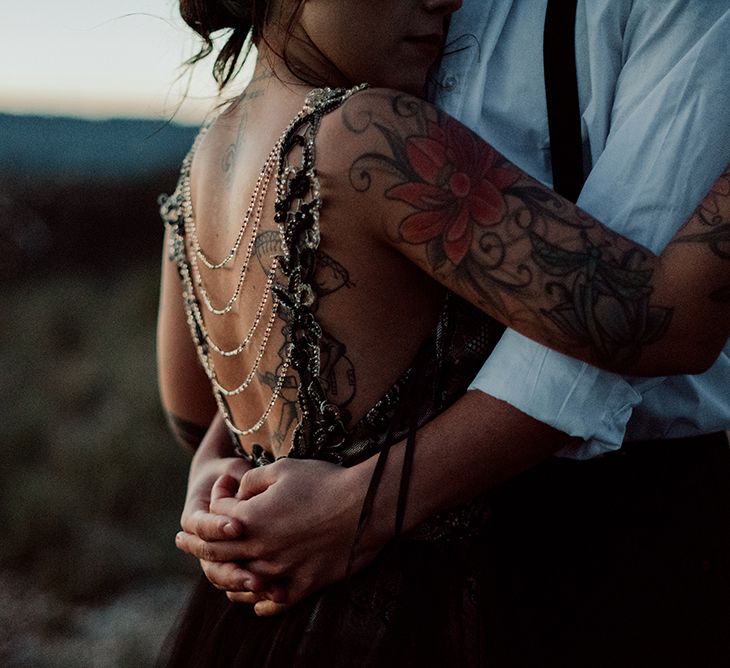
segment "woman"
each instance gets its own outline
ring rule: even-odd
[[[188,312],[183,311],[173,265],[165,264],[160,329],[162,398],[171,412],[205,425],[214,411],[206,379],[193,364],[185,319],[191,324],[201,359],[216,390],[217,406],[242,450],[258,465],[288,453],[293,458],[326,460],[285,463],[298,476],[315,476],[329,462],[345,465],[353,498],[342,499],[341,521],[352,526],[353,572],[368,564],[396,532],[416,529],[416,536],[391,543],[373,564],[339,586],[307,600],[276,621],[256,620],[248,608],[230,608],[226,598],[208,587],[200,590],[187,623],[203,636],[184,634],[175,660],[314,665],[387,665],[397,660],[415,665],[482,665],[490,625],[485,503],[477,500],[424,524],[434,513],[477,496],[490,485],[551,452],[551,442],[527,448],[516,458],[440,490],[449,464],[438,452],[413,454],[412,447],[393,453],[390,462],[374,454],[444,409],[461,393],[500,333],[495,323],[453,295],[458,295],[520,331],[556,347],[616,369],[666,374],[667,348],[676,351],[670,371],[698,370],[709,363],[727,337],[727,328],[703,326],[703,357],[689,357],[698,346],[681,347],[698,312],[721,324],[727,314],[709,294],[689,306],[685,294],[706,294],[678,269],[698,260],[707,263],[703,278],[717,298],[725,270],[722,257],[696,236],[705,230],[699,215],[691,219],[661,262],[607,230],[524,175],[450,119],[414,97],[383,90],[320,93],[304,103],[313,83],[347,87],[360,81],[420,94],[456,2],[273,2],[252,18],[260,55],[254,82],[203,134],[183,171],[180,190],[165,206],[174,257],[182,277]],[[182,3],[185,17],[201,32],[252,20],[244,3],[222,3],[234,17],[203,3]],[[227,477],[216,488],[212,508],[236,518],[245,512]],[[212,440],[196,459],[195,481],[208,488],[221,471],[219,460],[200,476],[221,442]],[[298,585],[295,601],[324,583],[320,573]],[[347,560],[328,565],[330,581],[339,578],[348,568]],[[224,51],[222,63],[241,46],[242,28]],[[253,603],[261,597],[244,591],[258,588],[243,582],[238,600]],[[225,463],[240,477],[247,463],[236,459]],[[261,491],[246,484],[244,499]],[[266,186],[278,172],[277,193]],[[367,498],[356,536],[357,511]],[[256,610],[267,611],[267,595]],[[418,588],[432,582],[427,596]],[[328,511],[321,522],[336,521]]]

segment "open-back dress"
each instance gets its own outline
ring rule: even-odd
[[[164,659],[174,666],[403,666],[483,666],[486,622],[480,603],[487,566],[486,553],[480,547],[488,514],[486,502],[482,499],[435,517],[411,533],[397,537],[367,568],[304,600],[280,616],[259,619],[248,605],[234,604],[204,579],[198,586]],[[412,452],[416,428],[436,416],[462,395],[502,333],[502,326],[453,294],[447,293],[436,328],[421,345],[415,359],[359,421],[347,428],[324,390],[319,366],[322,329],[317,320],[316,303],[320,202],[317,189],[314,141],[321,119],[357,91],[323,89],[310,93],[304,111],[286,131],[280,150],[275,214],[281,233],[280,276],[274,289],[291,346],[291,365],[298,376],[299,421],[292,440],[289,457],[318,458],[349,467],[379,452],[383,461],[389,446],[408,436]],[[173,195],[162,199],[162,216],[171,233],[170,259],[175,262],[182,281],[185,305],[191,330],[203,367],[209,368],[209,351],[201,326],[202,310],[192,283],[184,213],[190,190],[179,185]],[[259,448],[251,459],[254,465],[266,465],[271,458]],[[182,169],[181,184],[188,179],[194,146]],[[218,395],[220,409],[229,412],[224,395]],[[298,164],[292,166],[290,156],[296,152]]]
[[[479,499],[431,518],[413,531],[397,535],[370,565],[304,600],[277,617],[258,618],[249,605],[234,604],[203,578],[167,645],[162,665],[212,667],[457,667],[506,666],[513,667],[727,666],[728,536],[726,526],[728,490],[726,476],[730,455],[724,435],[719,434],[710,458],[699,449],[682,449],[682,457],[666,457],[679,443],[665,441],[627,446],[615,455],[585,462],[551,458]],[[503,327],[453,294],[446,293],[441,314],[410,365],[360,420],[350,425],[327,396],[320,367],[324,333],[317,316],[319,252],[319,200],[314,142],[321,119],[356,91],[315,90],[285,135],[279,149],[275,215],[279,230],[279,272],[274,290],[288,337],[291,367],[297,376],[298,418],[289,457],[318,458],[348,467],[376,454],[383,463],[391,444],[407,439],[403,480],[407,482],[417,427],[434,418],[462,395],[501,335]],[[191,267],[185,227],[191,151],[174,194],[162,202],[162,215],[171,232],[171,256],[181,276],[189,324],[203,367],[210,365],[199,300],[190,279]],[[378,481],[378,466],[363,506],[365,522]],[[255,466],[265,465],[272,460],[260,447],[249,457]],[[408,496],[403,494],[393,513],[397,529]],[[231,418],[224,395],[217,395],[221,410]],[[631,456],[631,467],[621,465],[627,451]]]

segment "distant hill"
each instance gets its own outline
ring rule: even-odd
[[[56,270],[110,272],[136,262],[158,262],[162,229],[158,213],[157,195],[174,189],[181,162],[194,139],[196,128],[154,121],[134,120],[93,121],[76,119],[0,114],[0,280],[19,278],[28,273]]]
[[[165,171],[180,163],[196,134],[196,128],[158,121],[134,120],[111,120],[97,121],[58,117],[24,116],[0,114],[0,172],[23,177],[27,176],[61,180],[133,180]]]

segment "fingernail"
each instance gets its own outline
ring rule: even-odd
[[[238,531],[236,527],[233,523],[229,522],[223,526],[223,531],[227,536],[231,537],[235,537],[238,535]]]
[[[178,532],[175,537],[175,541],[177,542],[181,542],[183,536],[183,532]]]

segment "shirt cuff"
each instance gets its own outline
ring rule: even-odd
[[[571,436],[583,439],[584,443],[565,448],[556,454],[565,458],[588,459],[620,448],[625,436],[626,426],[634,407],[641,402],[642,392],[660,383],[662,379],[629,379],[595,367],[547,348],[511,330],[508,329],[468,389],[477,389],[508,403],[534,418]]]

